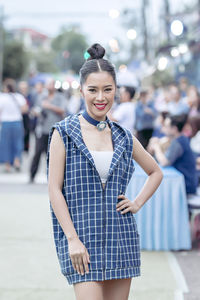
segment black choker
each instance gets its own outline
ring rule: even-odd
[[[106,115],[106,120],[104,121],[98,121],[91,117],[86,110],[82,113],[82,116],[91,124],[97,127],[98,130],[101,131],[105,129],[108,121],[108,119]]]

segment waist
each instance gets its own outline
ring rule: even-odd
[[[19,125],[23,124],[22,120],[14,121],[2,121],[4,120],[1,121],[2,125],[13,125],[11,126],[16,125],[18,125],[21,124]]]

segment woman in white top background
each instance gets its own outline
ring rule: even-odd
[[[0,119],[1,123],[0,140],[0,162],[5,164],[5,172],[10,172],[12,165],[18,171],[20,170],[21,160],[21,155],[23,151],[24,147],[24,140],[23,142],[24,134],[24,130],[22,114],[28,111],[28,107],[26,101],[24,97],[18,93],[16,93],[16,81],[12,79],[8,79],[4,81],[3,87],[3,91],[0,95]]]

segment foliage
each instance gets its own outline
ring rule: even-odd
[[[55,63],[55,59],[56,55],[53,51],[47,52],[41,49],[37,52],[32,54],[32,60],[34,61],[35,67],[38,70],[36,71],[47,73],[54,73],[58,71],[58,69]]]
[[[68,69],[70,69],[77,73],[79,72],[80,68],[84,62],[84,52],[87,48],[87,44],[85,36],[78,32],[74,29],[66,30],[65,27],[57,37],[53,39],[52,43],[52,47],[56,54],[56,62],[58,66],[61,71],[65,71]]]
[[[150,80],[151,82],[154,86],[167,85],[174,81],[174,76],[170,70],[166,70],[162,71],[157,70],[150,76]]]
[[[8,77],[12,78],[17,79],[21,78],[24,74],[27,68],[28,62],[28,56],[26,52],[23,47],[22,43],[21,43],[17,41],[5,41],[4,49],[3,66],[3,78],[7,78]]]

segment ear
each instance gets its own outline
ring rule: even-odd
[[[84,95],[82,87],[80,87],[80,92],[83,98],[84,98]]]

